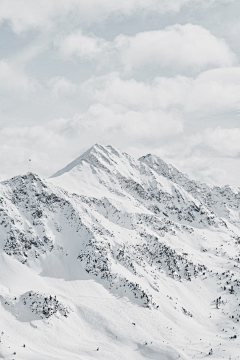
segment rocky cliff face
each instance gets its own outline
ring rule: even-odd
[[[99,301],[110,296],[120,307],[124,303],[126,315],[129,308],[140,309],[139,316],[147,316],[144,311],[153,312],[166,326],[174,323],[176,339],[167,349],[163,343],[164,333],[152,325],[153,339],[161,338],[154,349],[149,352],[149,358],[175,359],[179,355],[184,359],[201,358],[202,340],[208,354],[207,343],[204,339],[206,334],[213,344],[213,357],[223,353],[215,339],[223,343],[227,352],[234,354],[237,347],[240,314],[239,303],[240,221],[239,217],[240,195],[239,189],[213,187],[191,180],[175,168],[153,155],[148,155],[137,160],[110,146],[96,145],[46,181],[31,173],[2,182],[0,186],[0,247],[6,274],[10,271],[8,261],[25,273],[29,280],[26,285],[10,286],[2,278],[1,310],[12,314],[23,321],[26,308],[42,319],[55,318],[57,314],[64,315],[60,321],[67,321],[70,328],[75,321],[82,321],[80,305],[76,303],[70,290],[59,290],[63,281],[73,286],[80,280],[88,284],[88,288],[73,295],[78,299],[97,288],[106,295],[97,294]],[[182,345],[181,334],[195,342],[194,350]],[[109,321],[110,312],[103,308],[101,316]],[[146,348],[141,348],[138,359],[146,357]],[[131,347],[127,341],[137,342],[135,334],[131,340],[126,340],[126,348]],[[83,321],[88,326],[93,311],[91,307],[91,316]],[[103,359],[110,358],[112,352],[106,352]],[[36,280],[36,288],[28,287]],[[234,342],[229,351],[228,340]],[[116,315],[116,321],[121,323],[120,317]],[[127,349],[124,355],[131,358]],[[56,295],[63,298],[63,302],[57,299]],[[34,319],[26,315],[29,322]]]

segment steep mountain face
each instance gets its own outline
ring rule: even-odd
[[[3,321],[0,348],[0,357],[8,359],[93,359],[184,359],[201,358],[209,354],[216,359],[238,356],[239,342],[239,302],[240,222],[239,218],[240,194],[239,189],[211,187],[192,180],[175,168],[153,155],[148,155],[137,160],[110,146],[95,145],[84,154],[46,181],[31,173],[13,178],[0,184],[0,280],[0,317]]]
[[[60,171],[52,177],[52,182],[70,191],[74,189],[75,193],[91,195],[94,190],[96,197],[103,193],[109,198],[116,199],[124,198],[130,203],[143,209],[147,209],[152,213],[163,216],[175,221],[181,221],[182,223],[191,224],[201,227],[208,225],[220,224],[226,226],[223,220],[220,218],[203,203],[196,198],[183,187],[176,182],[170,181],[163,170],[163,173],[154,171],[142,161],[136,161],[128,155],[120,152],[110,146],[106,147],[95,145],[95,146],[64,169]]]
[[[167,164],[162,160],[156,156],[150,154],[139,159],[142,162],[148,165],[152,169],[183,188],[196,199],[197,199],[209,209],[222,218],[229,221],[233,224],[239,227],[240,217],[239,219],[240,205],[240,188],[235,189],[227,185],[222,188],[215,186],[211,187],[198,181],[190,180],[187,175],[182,174],[181,172],[171,165]]]

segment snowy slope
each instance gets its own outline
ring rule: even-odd
[[[219,216],[226,220],[227,220],[239,227],[240,221],[239,212],[240,214],[240,188],[234,188],[228,185],[221,188],[216,186],[209,186],[203,183],[189,179],[188,176],[183,174],[177,169],[171,165],[166,163],[161,159],[154,155],[149,154],[139,159],[139,160],[148,166],[159,174],[162,175],[176,184],[180,185],[183,188],[190,194],[204,204],[211,210]]]
[[[153,155],[148,155],[137,160],[110,146],[95,145],[80,157],[46,181],[31,173],[13,178],[0,184],[0,322],[1,327],[0,358],[9,359],[171,359],[200,359],[207,356],[217,359],[236,359],[239,355],[240,318],[239,275],[240,252],[239,189],[211,187],[191,180],[175,168]]]

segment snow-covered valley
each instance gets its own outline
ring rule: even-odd
[[[0,183],[0,358],[20,360],[100,359],[105,360],[157,359],[162,360],[211,358],[216,359],[239,359],[240,353],[240,190],[227,186],[220,188],[194,181],[154,155],[147,155],[137,160],[110,146],[95,145],[80,157],[47,180],[40,179],[36,174],[30,173]]]

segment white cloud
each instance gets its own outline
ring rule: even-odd
[[[92,35],[89,36],[83,35],[81,29],[72,33],[61,40],[58,40],[60,54],[65,58],[70,58],[73,54],[83,59],[91,59],[102,54],[108,51],[108,42],[103,39],[96,37]]]
[[[116,47],[119,51],[125,67],[128,71],[147,66],[174,67],[180,71],[182,69],[186,67],[191,67],[200,68],[208,66],[232,66],[236,61],[236,57],[231,51],[226,43],[223,39],[218,39],[202,26],[189,24],[183,25],[176,24],[176,25],[167,27],[163,30],[150,31],[139,33],[132,37],[123,35],[119,35],[115,41]]]
[[[25,94],[30,92],[36,90],[39,86],[35,80],[31,78],[30,78],[19,69],[15,66],[6,61],[2,60],[0,60],[0,90],[1,90],[5,93],[6,91],[11,93],[12,92],[20,92],[21,94]]]
[[[48,86],[49,86],[51,90],[51,94],[53,98],[57,99],[62,96],[70,96],[76,93],[78,86],[69,81],[67,78],[58,76],[51,78],[48,82]]]
[[[146,111],[152,109],[161,109],[166,110],[170,108],[178,108],[185,113],[200,112],[203,114],[210,113],[217,113],[224,110],[235,110],[240,108],[240,68],[237,67],[233,68],[222,68],[206,71],[194,78],[183,76],[169,77],[158,77],[154,79],[152,83],[139,82],[133,79],[127,80],[123,80],[118,73],[113,73],[100,77],[93,77],[82,85],[82,89],[93,99],[106,105],[116,104],[117,103],[133,109],[138,109]]]
[[[240,70],[239,66],[234,68],[229,68],[215,69],[204,72],[195,79],[190,82],[185,88],[185,93],[188,97],[185,103],[184,107],[185,111],[197,111],[201,109],[205,111],[218,111],[226,109],[239,109],[240,105]]]
[[[160,156],[171,158],[180,158],[184,159],[189,158],[193,159],[196,157],[202,158],[209,157],[209,159],[214,158],[240,158],[240,128],[229,128],[217,127],[215,128],[207,128],[202,131],[196,132],[189,135],[184,135],[181,139],[177,139],[173,143],[165,144],[163,148],[158,150]]]
[[[124,80],[120,77],[118,73],[114,72],[104,76],[96,77],[94,76],[84,83],[82,86],[83,91],[89,94],[89,96],[97,101],[106,105],[117,104],[117,103],[128,107],[142,109],[151,109],[155,98],[153,86],[143,82],[139,82],[133,79],[128,80]]]
[[[70,22],[74,21],[87,24],[102,21],[112,14],[130,16],[139,12],[141,13],[157,12],[163,14],[167,12],[177,12],[185,5],[191,5],[196,3],[200,6],[210,6],[214,3],[227,2],[230,0],[195,0],[194,3],[190,0],[123,0],[119,1],[105,0],[43,0],[39,1],[25,0],[1,0],[0,5],[0,21],[7,21],[12,26],[13,30],[17,33],[31,29],[41,28],[46,30],[55,26],[60,21],[66,21],[67,16]]]
[[[190,68],[197,70],[208,67],[215,66],[219,67],[232,66],[236,61],[236,57],[223,39],[217,38],[207,30],[201,26],[189,24],[183,25],[177,24],[173,26],[169,26],[162,30],[149,31],[139,33],[134,36],[119,35],[111,42],[92,35],[83,35],[81,30],[74,31],[63,38],[59,38],[56,44],[62,56],[67,59],[74,55],[80,58],[89,60],[94,59],[101,62],[111,58],[112,66],[122,67],[127,73],[136,71],[142,68],[159,68],[159,67],[172,69],[176,72]],[[108,61],[106,67],[110,66]]]
[[[62,0],[43,0],[39,1],[25,0],[1,0],[0,7],[0,19],[9,21],[14,31],[18,33],[31,29],[35,29],[40,27],[51,28],[60,20],[69,16],[72,21],[75,17],[82,22],[100,22],[111,14],[122,14],[129,15],[138,10],[150,11],[155,10],[163,13],[170,10],[174,11],[178,11],[182,5],[189,0],[124,0],[120,1],[104,0],[93,0],[90,2],[86,0],[70,0],[66,1]]]
[[[207,129],[202,132],[189,136],[189,145],[191,149],[191,153],[197,151],[201,150],[202,153],[211,151],[215,156],[233,158],[235,157],[240,158],[240,128],[229,128],[216,127],[218,128],[211,129],[211,128]]]

